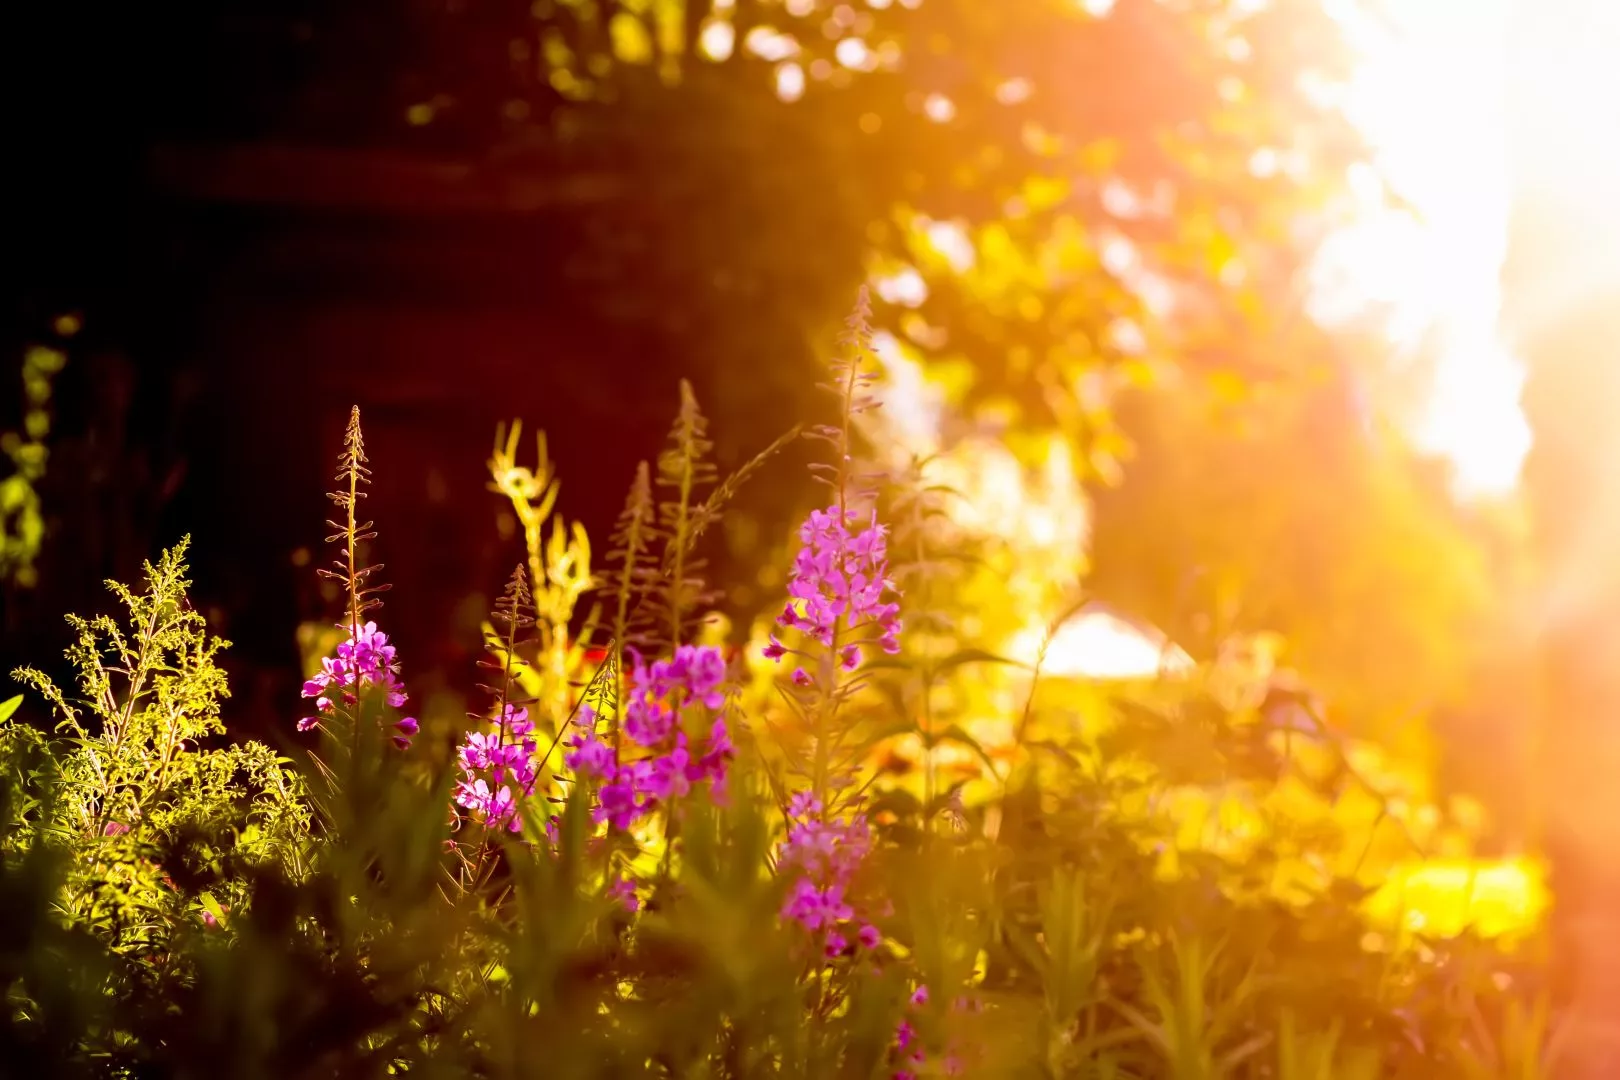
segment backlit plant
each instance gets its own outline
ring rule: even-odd
[[[140,592],[108,581],[126,619],[68,617],[76,639],[66,655],[77,674],[75,693],[65,692],[41,671],[22,667],[15,675],[50,704],[58,722],[36,799],[22,805],[8,828],[6,844],[23,847],[37,839],[64,846],[73,855],[59,904],[69,922],[92,927],[119,949],[155,950],[165,944],[176,920],[213,920],[245,895],[241,881],[226,880],[219,891],[202,897],[186,896],[160,865],[159,852],[184,845],[188,858],[210,862],[237,860],[276,867],[296,876],[305,864],[309,814],[301,780],[271,748],[255,742],[219,747],[221,701],[228,696],[226,678],[215,657],[229,644],[213,636],[189,601],[185,559],[187,539],[145,567],[146,585]],[[40,741],[34,730],[9,720],[0,729],[0,740],[14,769]]]
[[[1050,679],[977,646],[941,554],[963,531],[931,528],[940,508],[929,484],[881,476],[858,443],[856,422],[874,406],[864,298],[828,376],[836,416],[806,432],[829,451],[814,471],[827,490],[799,527],[783,596],[749,654],[737,659],[699,631],[711,594],[701,549],[728,501],[782,442],[723,480],[708,461],[707,424],[687,383],[664,452],[637,471],[598,578],[583,531],[554,515],[558,486],[543,449],[533,471],[516,464],[517,424],[498,435],[491,484],[522,524],[523,550],[485,627],[479,696],[451,741],[417,729],[396,645],[381,628],[381,568],[363,554],[378,532],[359,510],[370,475],[357,409],[345,430],[328,537],[339,554],[325,574],[344,594],[337,644],[311,671],[284,734],[307,752],[285,758],[260,743],[224,744],[219,642],[187,600],[183,542],[148,567],[143,591],[112,585],[126,618],[73,619],[74,694],[30,668],[18,673],[60,722],[53,740],[13,716],[0,721],[0,898],[20,914],[0,934],[0,1059],[31,1072],[260,1077],[916,1077],[926,1075],[1282,1080],[1309,1077],[1537,1077],[1551,1074],[1556,1015],[1514,943],[1380,926],[1367,917],[1368,874],[1391,874],[1413,845],[1462,835],[1406,809],[1323,724],[1266,709],[1210,672],[1107,692]],[[957,718],[971,715],[1005,734],[994,754]],[[936,773],[946,747],[960,751],[944,791]]]

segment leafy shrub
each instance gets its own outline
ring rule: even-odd
[[[583,532],[554,516],[557,487],[543,448],[534,470],[517,465],[518,426],[497,436],[492,482],[522,522],[525,552],[486,626],[486,700],[461,732],[426,730],[409,711],[404,661],[379,625],[385,584],[364,553],[379,537],[361,512],[369,471],[357,409],[344,440],[330,529],[345,606],[328,654],[303,689],[314,748],[290,759],[254,742],[221,746],[219,643],[185,601],[184,541],[149,567],[143,592],[112,585],[128,620],[74,618],[75,696],[30,669],[18,672],[60,718],[56,740],[6,720],[0,974],[7,996],[0,1055],[28,1075],[299,1077],[982,1076],[1241,1078],[1545,1076],[1553,1021],[1524,948],[1471,931],[1434,935],[1406,917],[1380,924],[1366,899],[1415,854],[1457,852],[1467,832],[1401,799],[1299,701],[1283,709],[1223,671],[1108,690],[1059,682],[972,643],[964,597],[986,595],[970,537],[949,523],[928,485],[861,460],[857,421],[872,405],[861,309],[828,381],[838,417],[806,431],[827,446],[825,504],[807,516],[780,607],[742,655],[729,654],[705,625],[701,543],[730,497],[771,453],[723,481],[707,462],[706,423],[687,385],[666,451],[638,472],[599,580]]]

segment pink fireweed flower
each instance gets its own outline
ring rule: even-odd
[[[665,703],[638,695],[639,699],[632,699],[627,706],[624,729],[626,735],[640,746],[651,748],[662,744],[674,729],[676,721],[676,711]]]
[[[458,752],[458,763],[463,774],[455,790],[454,801],[491,829],[521,832],[522,822],[519,807],[524,798],[531,794],[538,774],[537,745],[531,736],[534,726],[528,719],[526,710],[506,703],[499,720],[493,722],[493,730],[469,732]]]
[[[864,815],[856,815],[844,821],[825,821],[809,818],[791,824],[778,855],[778,868],[800,870],[813,879],[848,883],[863,863],[871,848],[871,833]]]
[[[844,955],[849,949],[847,933],[853,931],[864,947],[874,948],[881,936],[862,918],[860,927],[839,927],[856,919],[855,907],[846,900],[846,894],[871,848],[871,832],[865,816],[857,814],[846,819],[827,819],[821,801],[808,791],[797,792],[790,798],[787,835],[777,849],[777,872],[795,876],[781,912],[783,919],[795,921],[811,932],[826,930],[830,934],[824,946],[829,956]]]
[[[905,1063],[905,1067],[897,1069],[893,1075],[893,1080],[914,1080],[918,1076],[915,1070],[926,1062],[926,1051],[913,1025],[907,1020],[902,1019],[896,1027],[894,1049],[897,1056]]]
[[[725,663],[719,649],[711,646],[682,645],[673,657],[656,661],[649,666],[635,650],[630,650],[632,665],[628,678],[630,689],[626,706],[624,731],[637,744],[650,749],[659,747],[667,741],[683,709],[697,705],[713,711],[724,707],[724,695],[721,688],[725,678]]]
[[[303,684],[302,697],[315,700],[317,715],[300,718],[297,727],[301,732],[317,727],[323,714],[328,714],[340,704],[349,708],[357,704],[361,693],[370,688],[380,688],[389,707],[402,708],[409,700],[399,677],[396,649],[374,623],[369,621],[337,645],[334,656],[323,658],[321,671]],[[403,750],[419,728],[415,718],[407,717],[393,724],[392,741]]]
[[[819,888],[807,878],[800,878],[791,889],[783,908],[784,917],[797,921],[810,931],[830,928],[853,917],[853,908],[844,899],[844,887],[838,883]]]
[[[837,662],[845,672],[859,668],[865,650],[874,644],[889,653],[898,653],[901,624],[898,603],[888,598],[899,594],[888,572],[885,527],[877,523],[875,511],[864,528],[851,529],[859,519],[853,510],[840,515],[836,506],[812,512],[798,532],[802,546],[795,559],[788,590],[791,599],[776,620],[780,627],[796,630],[830,649],[841,635],[853,634],[857,640],[840,640]],[[779,660],[790,651],[774,634],[763,652],[768,659]],[[793,681],[806,686],[813,680],[803,667],[794,670]]]
[[[726,673],[724,660],[718,648],[683,644],[677,648],[673,657],[655,662],[645,677],[644,684],[653,697],[665,698],[677,691],[681,691],[685,703],[698,702],[708,709],[720,709],[725,702],[721,689]],[[640,670],[639,656],[636,669]]]
[[[612,780],[602,785],[597,792],[597,805],[593,811],[593,818],[599,823],[605,822],[615,829],[628,830],[646,806],[645,799],[637,789],[636,778],[631,768],[627,766],[620,769]]]
[[[411,738],[419,732],[419,725],[417,719],[410,717],[405,717],[394,724],[395,733],[392,737],[393,743],[401,750],[407,749]]]
[[[679,647],[673,657],[648,664],[632,650],[625,697],[623,731],[639,758],[621,761],[595,733],[594,716],[571,740],[563,762],[579,779],[598,783],[593,818],[616,829],[629,829],[640,817],[686,796],[698,785],[707,783],[717,798],[722,795],[728,764],[735,753],[724,716],[707,717],[706,713],[724,709],[725,662],[718,648],[688,645]],[[699,747],[687,735],[696,722],[708,721],[709,730]]]
[[[895,1029],[893,1052],[898,1063],[893,1075],[894,1080],[916,1077],[927,1061],[929,1054],[913,1024],[907,1019],[902,1019]],[[945,1075],[965,1075],[966,1065],[959,1039],[950,1037],[942,1055],[938,1059],[940,1071]],[[924,1007],[929,1001],[929,991],[926,985],[918,985],[910,996],[908,1003],[910,1010]],[[977,1003],[962,996],[952,1003],[952,1011],[977,1011]]]
[[[676,731],[676,747],[665,754],[648,760],[643,789],[650,801],[664,802],[683,797],[690,792],[691,786],[687,771],[691,761],[686,739],[683,732]]]
[[[790,797],[788,809],[788,817],[801,819],[819,815],[824,807],[821,801],[811,790],[801,790],[796,792]]]
[[[464,779],[458,783],[455,794],[455,802],[466,809],[492,829],[511,826],[508,815],[513,808],[513,799],[509,788],[500,785],[492,789],[485,778],[472,780]]]
[[[724,717],[719,717],[712,723],[703,755],[686,768],[688,779],[693,783],[709,781],[717,790],[724,785],[727,763],[736,755]]]
[[[528,718],[528,709],[509,704],[504,705],[502,726],[509,735],[519,737],[530,734],[534,729],[534,723]],[[589,706],[582,706],[582,714],[590,714]],[[586,717],[582,716],[582,723]]]
[[[640,901],[637,895],[634,882],[626,878],[620,878],[608,887],[607,896],[622,905],[625,910],[631,913],[638,911],[640,907]]]
[[[564,756],[564,766],[582,779],[595,781],[604,779],[612,775],[614,768],[614,756],[612,748],[596,736],[593,731],[581,731],[572,736],[569,743],[573,750]]]

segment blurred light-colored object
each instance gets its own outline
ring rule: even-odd
[[[1499,861],[1474,860],[1428,861],[1399,870],[1367,901],[1367,913],[1374,921],[1387,927],[1437,937],[1456,937],[1471,929],[1485,937],[1523,935],[1538,927],[1551,902],[1543,868],[1524,858]]]
[[[1043,675],[1098,680],[1144,679],[1185,674],[1194,667],[1191,657],[1156,628],[1121,615],[1100,604],[1088,605],[1058,627],[1047,642],[1045,630],[1032,628],[1017,635],[1008,650],[1014,658],[1032,665],[1040,658]]]
[[[1570,1053],[1558,1080],[1610,1080],[1620,1073],[1620,828],[1620,565],[1620,288],[1620,66],[1620,8],[1611,0],[1518,0],[1510,35],[1508,76],[1509,162],[1514,188],[1503,324],[1530,366],[1524,401],[1537,435],[1525,472],[1541,574],[1531,624],[1540,637],[1537,654],[1541,706],[1531,719],[1535,778],[1532,821],[1553,859],[1553,961],[1569,991]]]
[[[1506,247],[1510,199],[1507,161],[1510,118],[1502,90],[1508,64],[1509,0],[1391,0],[1374,15],[1364,4],[1334,6],[1361,55],[1345,106],[1374,151],[1372,166],[1352,171],[1355,221],[1328,242],[1318,269],[1311,307],[1330,323],[1372,318],[1382,322],[1397,362],[1373,377],[1373,400],[1399,420],[1425,450],[1451,461],[1456,492],[1463,497],[1495,497],[1515,488],[1532,437],[1518,401],[1524,380],[1521,359],[1499,333],[1500,273]],[[1414,403],[1402,385],[1432,349],[1435,369]],[[1407,205],[1388,205],[1390,192]]]

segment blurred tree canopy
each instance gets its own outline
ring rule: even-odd
[[[1015,388],[1027,410],[1060,413],[1082,375],[1140,350],[1173,311],[1179,359],[1250,370],[1237,345],[1293,284],[1300,256],[1320,234],[1359,147],[1327,91],[1348,63],[1336,25],[1313,0],[1253,4],[1214,0],[1027,0],[990,6],[966,0],[694,0],[298,3],[193,5],[78,22],[59,5],[58,31],[75,39],[127,30],[158,48],[130,77],[116,112],[158,188],[206,198],[386,206],[414,179],[424,188],[417,212],[475,207],[532,215],[563,206],[548,260],[555,279],[524,291],[531,303],[558,285],[606,317],[687,329],[719,358],[760,353],[761,334],[779,324],[802,336],[844,308],[862,271],[915,267],[925,286],[904,297],[906,335],[929,354],[970,360],[987,395]],[[465,171],[386,170],[402,154],[417,162],[459,162]],[[296,177],[278,186],[267,145],[304,152],[280,161]],[[45,121],[34,133],[48,146],[83,134]],[[247,145],[259,154],[187,155],[184,148]]]
[[[1098,587],[1109,600],[1153,618],[1195,655],[1213,657],[1228,634],[1275,633],[1284,640],[1277,661],[1296,671],[1327,701],[1335,724],[1398,746],[1419,761],[1430,758],[1435,714],[1479,707],[1471,690],[1486,648],[1496,639],[1513,562],[1500,521],[1461,509],[1451,500],[1449,470],[1418,455],[1398,431],[1357,409],[1343,374],[1305,387],[1263,387],[1234,399],[1220,385],[1178,383],[1175,391],[1123,409],[1125,426],[1136,436],[1137,452],[1119,488],[1099,491],[1094,555]]]
[[[353,304],[442,307],[453,280],[469,298],[447,318],[470,329],[493,311],[536,313],[566,329],[582,367],[551,359],[519,372],[473,355],[408,372],[380,341],[378,362],[352,366],[333,343],[287,359],[280,390],[261,386],[226,354],[196,358],[221,414],[193,431],[191,486],[223,521],[310,475],[294,445],[275,479],[250,469],[251,451],[220,444],[267,437],[301,401],[388,405],[378,427],[440,423],[443,442],[412,449],[450,483],[428,523],[417,492],[379,490],[375,513],[436,544],[433,560],[390,559],[401,590],[431,577],[446,599],[415,608],[441,634],[457,596],[500,580],[473,534],[490,512],[465,461],[482,448],[447,420],[453,399],[480,425],[509,410],[592,449],[602,484],[569,488],[568,511],[601,532],[645,443],[622,418],[661,415],[676,373],[689,370],[716,416],[721,460],[735,460],[798,417],[815,351],[863,278],[879,282],[879,319],[900,348],[951,388],[957,427],[1055,428],[1074,444],[1094,486],[1116,481],[1133,441],[1142,448],[1125,484],[1099,504],[1096,588],[1175,625],[1189,569],[1245,601],[1255,619],[1295,637],[1329,687],[1382,695],[1415,654],[1443,674],[1459,663],[1447,643],[1478,582],[1446,514],[1421,508],[1436,486],[1388,436],[1369,437],[1354,407],[1357,383],[1382,362],[1377,344],[1328,336],[1301,313],[1309,259],[1348,208],[1346,175],[1364,152],[1334,93],[1352,63],[1339,25],[1316,0],[861,0],[257,1],[108,11],[68,2],[31,11],[33,49],[12,74],[35,85],[66,82],[62,102],[24,120],[34,162],[24,182],[48,211],[21,225],[35,284],[21,309],[63,302],[124,312],[127,344],[146,371],[164,349],[197,347],[195,328],[137,311],[151,250],[180,261],[170,283],[208,279],[211,262],[275,265],[344,320]],[[196,250],[136,223],[148,209],[242,207],[254,223],[219,241],[219,217],[189,219]],[[749,494],[770,536],[797,496],[769,484]],[[244,613],[291,588],[267,574],[237,590]],[[1243,398],[1249,433],[1235,439],[1216,401]],[[310,531],[292,524],[256,540],[288,546]],[[218,306],[221,289],[261,290],[250,276],[197,293]],[[1405,686],[1390,709],[1440,696]],[[210,536],[199,529],[200,580],[209,578]]]
[[[1248,374],[1287,363],[1244,355],[1243,343],[1297,295],[1300,263],[1329,225],[1359,143],[1330,96],[1349,60],[1337,26],[1314,0],[1251,4],[1217,0],[1025,1],[988,5],[968,0],[630,0],[407,4],[375,1],[288,11],[272,21],[222,11],[217,36],[230,63],[199,49],[224,92],[198,97],[191,79],[170,76],[190,115],[174,136],[239,138],[249,116],[258,136],[303,146],[363,147],[473,163],[465,185],[511,210],[566,205],[575,225],[552,250],[557,283],[605,317],[683,329],[721,360],[760,353],[773,325],[808,337],[843,309],[861,273],[916,274],[894,290],[893,327],[927,355],[969,363],[983,397],[1012,393],[1025,413],[1075,421],[1076,384],[1158,343],[1182,361]]]

